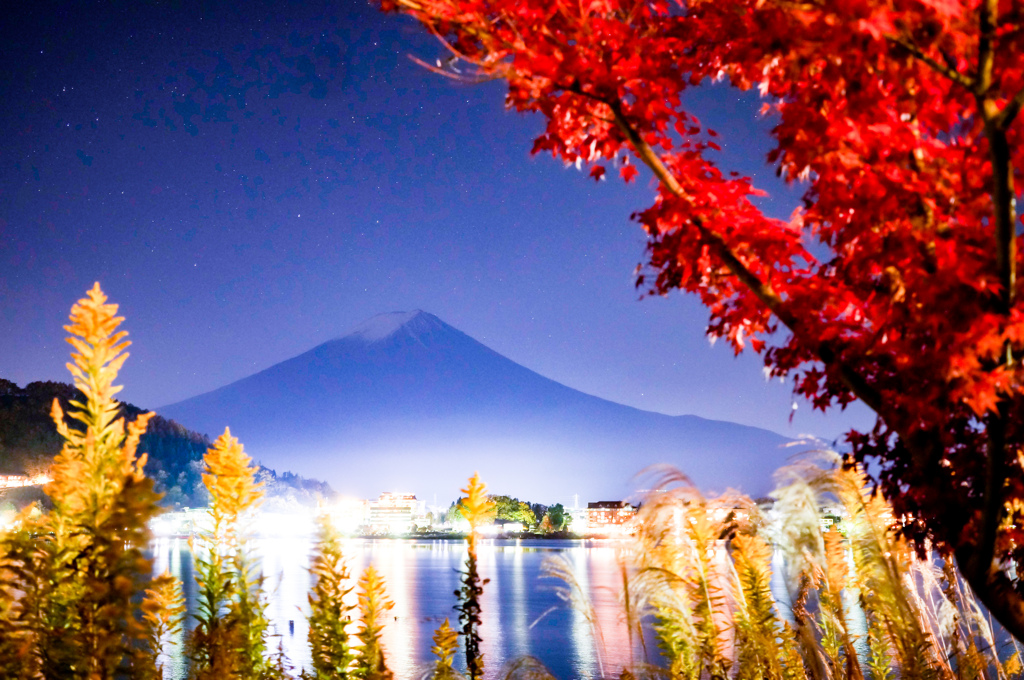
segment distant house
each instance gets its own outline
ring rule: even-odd
[[[608,535],[625,533],[626,527],[635,516],[639,508],[625,501],[601,501],[588,503],[587,512],[587,534]]]
[[[42,486],[52,481],[48,475],[41,473],[34,476],[23,474],[7,472],[0,472],[0,489],[4,489],[19,488],[33,486]]]
[[[29,478],[25,475],[13,474],[0,474],[0,489],[7,488],[16,488],[26,486]]]
[[[848,514],[845,509],[839,506],[823,506],[819,508],[819,522],[823,531],[828,531],[834,526],[840,526],[844,519],[848,519]]]
[[[370,526],[372,532],[398,534],[411,532],[414,524],[414,519],[417,514],[422,514],[419,510],[420,503],[414,494],[405,493],[385,492],[380,495],[377,501],[372,501],[370,505]]]

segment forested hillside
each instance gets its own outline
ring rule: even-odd
[[[0,379],[0,473],[33,473],[45,470],[62,446],[50,416],[53,399],[58,398],[67,413],[69,401],[82,398],[73,386],[56,382],[32,382],[22,388],[10,381]],[[163,504],[169,507],[202,506],[206,504],[206,492],[201,479],[203,454],[210,445],[210,440],[172,420],[164,419],[158,415],[151,420],[147,432],[141,439],[139,450],[150,455],[145,471],[156,481],[156,488],[164,494]],[[335,494],[327,483],[300,477],[287,472],[282,474],[264,467],[257,475],[265,484],[267,493],[266,506],[271,509],[282,509],[290,506],[315,504],[317,497],[330,498]],[[144,411],[131,404],[122,403],[123,412],[130,418]],[[258,452],[251,452],[257,460]]]

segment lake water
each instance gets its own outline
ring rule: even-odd
[[[504,663],[528,654],[538,658],[561,680],[601,676],[615,674],[630,661],[631,648],[618,599],[621,578],[614,541],[483,540],[479,548],[479,572],[488,580],[482,600],[482,648],[488,676],[494,676]],[[353,538],[345,543],[350,572],[357,574],[370,563],[382,573],[395,606],[385,628],[384,643],[390,668],[398,679],[417,678],[433,659],[430,653],[433,632],[446,616],[454,628],[458,628],[454,592],[459,586],[459,570],[465,562],[466,547],[463,541],[428,541]],[[262,561],[274,637],[273,647],[280,643],[294,668],[309,667],[310,654],[306,641],[310,576],[307,569],[314,541],[308,537],[255,539],[254,552]],[[601,630],[598,643],[584,614],[568,607],[556,594],[561,580],[540,577],[544,558],[561,555],[571,563],[580,586],[591,598]],[[183,581],[189,614],[195,611],[197,593],[187,540],[167,537],[153,542],[153,556],[158,574],[166,569]],[[182,634],[166,667],[170,679],[184,678],[187,670],[181,656]],[[460,654],[456,666],[465,667]],[[185,626],[194,626],[190,615]]]

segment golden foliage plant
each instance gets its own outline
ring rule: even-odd
[[[486,492],[486,486],[481,480],[477,472],[468,481],[468,486],[460,491],[465,495],[459,500],[459,507],[463,515],[470,524],[472,534],[476,533],[481,527],[493,520],[496,510],[496,505]]]
[[[757,535],[739,534],[732,540],[731,553],[736,573],[737,594],[736,616],[737,680],[796,680],[804,677],[803,665],[793,663],[796,640],[784,627],[778,612],[770,589],[771,567],[771,547],[765,539]]]
[[[495,504],[486,493],[486,485],[481,481],[478,472],[470,478],[466,488],[461,490],[464,495],[459,502],[459,508],[470,525],[470,532],[467,538],[467,554],[466,569],[462,574],[460,590],[456,591],[459,601],[455,608],[460,614],[461,633],[464,638],[464,645],[467,668],[467,673],[472,680],[483,678],[484,662],[480,647],[482,640],[479,630],[481,623],[481,597],[488,580],[479,578],[477,555],[478,529],[493,520],[496,508]]]
[[[147,524],[159,511],[152,481],[144,476],[145,455],[137,456],[139,440],[153,414],[145,414],[126,424],[115,396],[122,389],[113,383],[127,356],[127,332],[117,330],[123,320],[97,284],[71,310],[68,341],[74,350],[68,367],[83,398],[71,401],[68,415],[56,399],[52,408],[53,421],[64,443],[50,470],[51,482],[44,489],[54,505],[49,515],[29,510],[19,517],[16,528],[0,538],[0,640],[0,666],[13,677],[74,678],[154,677],[160,642],[138,624],[146,615],[139,598],[150,578],[151,564],[141,552],[150,539]],[[171,605],[159,612],[150,605],[149,613],[170,622],[181,613]]]
[[[226,429],[205,454],[203,480],[210,497],[209,505],[212,525],[193,545],[198,593],[197,624],[188,641],[188,652],[192,665],[191,675],[197,680],[221,680],[226,677],[265,678],[280,675],[279,661],[267,657],[267,634],[269,626],[262,588],[263,578],[249,548],[245,526],[251,512],[260,505],[263,495],[263,484],[255,482],[256,468],[238,440]]]
[[[124,351],[130,344],[126,332],[117,330],[124,318],[116,316],[117,305],[109,304],[98,283],[71,310],[71,325],[63,327],[71,334],[67,340],[75,350],[67,366],[74,379],[74,385],[84,396],[85,402],[71,401],[68,416],[81,425],[81,429],[68,425],[58,399],[53,401],[52,416],[58,432],[64,440],[64,445],[51,470],[52,481],[46,490],[61,514],[83,518],[96,524],[101,523],[112,510],[111,500],[129,480],[140,483],[144,480],[145,454],[136,459],[136,449],[153,413],[143,414],[126,426],[120,414],[120,404],[112,398],[123,388],[112,384],[129,354]]]
[[[660,468],[650,486],[660,491],[649,493],[639,512],[633,553],[635,590],[654,616],[654,629],[662,653],[668,661],[673,677],[697,679],[705,675],[724,678],[732,664],[727,652],[731,642],[729,598],[729,576],[722,539],[732,528],[734,515],[730,508],[742,501],[731,496],[709,501],[697,490],[686,476],[672,469]]]
[[[898,526],[890,507],[880,495],[868,489],[863,470],[839,468],[831,475],[834,485],[834,492],[848,513],[847,535],[855,569],[855,580],[862,597],[862,605],[870,623],[883,629],[874,635],[884,639],[887,647],[891,649],[904,677],[933,678],[949,677],[951,671],[945,661],[946,655],[926,630],[926,611],[922,610],[916,582],[908,578],[914,571],[923,569],[914,551],[898,532]],[[946,597],[939,591],[934,597]]]
[[[182,627],[182,620],[186,610],[184,595],[180,581],[166,572],[153,580],[145,594],[141,608],[143,617],[135,623],[140,632],[140,636],[147,644],[135,652],[143,662],[142,666],[147,672],[139,675],[140,680],[162,680],[164,672],[161,656],[161,651],[168,640],[181,633]]]
[[[310,609],[308,639],[311,650],[312,672],[304,675],[310,680],[346,680],[352,676],[355,656],[350,633],[353,623],[353,613],[355,609],[352,599],[353,584],[343,555],[340,535],[326,515],[320,518],[320,537],[309,569],[315,582],[308,598]]]
[[[384,579],[371,564],[364,571],[359,580],[358,608],[360,616],[360,626],[357,636],[359,645],[356,654],[355,677],[367,680],[391,680],[393,675],[387,666],[383,647],[381,642],[386,614],[395,604],[388,598]]]
[[[458,632],[450,626],[447,616],[441,624],[435,631],[432,638],[434,644],[431,650],[436,659],[431,676],[431,680],[455,680],[460,677],[454,668],[454,657],[457,651],[458,643]]]

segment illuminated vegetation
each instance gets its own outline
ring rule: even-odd
[[[126,332],[117,330],[122,321],[97,284],[71,310],[68,341],[74,349],[68,368],[84,400],[71,402],[70,426],[55,399],[51,416],[64,443],[49,472],[53,480],[45,489],[54,509],[46,514],[31,506],[21,513],[12,529],[0,536],[0,670],[9,677],[79,678],[158,677],[158,646],[165,633],[175,628],[181,611],[180,590],[170,577],[162,577],[152,584],[148,598],[136,598],[150,585],[151,563],[142,553],[150,538],[146,523],[159,512],[152,482],[144,476],[145,456],[136,457],[136,448],[152,414],[143,414],[126,424],[113,397],[122,389],[113,383],[127,356]]]
[[[869,491],[862,471],[828,460],[824,467],[803,462],[784,469],[769,508],[737,494],[707,499],[680,472],[664,471],[641,506],[632,539],[623,543],[620,558],[622,616],[635,650],[654,650],[643,637],[653,631],[659,655],[636,654],[626,669],[606,668],[601,650],[606,635],[568,560],[549,560],[544,574],[564,581],[558,595],[591,623],[601,677],[758,680],[887,680],[891,678],[953,680],[1006,680],[1023,676],[1020,654],[999,654],[996,637],[970,590],[948,558],[915,550],[901,535],[902,522],[880,496]],[[113,397],[120,389],[113,384],[128,347],[115,310],[97,286],[73,308],[68,330],[75,350],[69,368],[84,399],[72,402],[71,426],[57,402],[52,416],[65,445],[51,467],[50,513],[29,506],[0,537],[0,678],[160,679],[170,640],[181,632],[184,607],[182,584],[169,574],[152,577],[152,563],[141,553],[150,538],[145,523],[158,513],[157,498],[136,448],[150,415],[126,424]],[[211,526],[193,544],[199,603],[186,651],[192,679],[292,678],[284,653],[272,651],[263,575],[247,541],[247,519],[264,496],[255,465],[227,430],[205,453],[203,479],[210,498]],[[355,584],[346,564],[340,537],[325,518],[310,567],[314,582],[309,598],[312,668],[301,672],[303,680],[392,679],[381,636],[392,605],[380,574],[370,565]],[[484,677],[480,629],[483,579],[477,563],[478,529],[493,520],[497,506],[475,474],[458,502],[461,515],[470,523],[466,564],[456,596],[460,631],[445,621],[435,631],[432,650],[436,659],[423,676],[443,680]],[[503,669],[501,678],[551,678],[537,659],[519,658]],[[822,530],[821,506],[841,506],[842,525]],[[465,675],[455,666],[460,635],[465,653]],[[772,588],[773,569],[783,577],[785,593]]]
[[[461,588],[455,592],[459,602],[456,608],[462,628],[467,668],[471,680],[483,677],[484,663],[483,657],[479,650],[481,639],[479,632],[481,607],[480,602],[484,585],[488,584],[488,579],[481,579],[478,572],[477,559],[477,544],[479,528],[493,519],[496,506],[486,493],[486,487],[475,473],[469,480],[467,488],[461,490],[464,496],[459,502],[461,512],[470,525],[470,532],[467,537],[467,552],[466,571],[462,573]]]
[[[197,680],[211,680],[246,675],[265,677],[273,673],[267,658],[266,636],[269,625],[265,612],[266,605],[262,592],[263,580],[248,548],[244,528],[247,514],[257,508],[262,498],[262,486],[255,483],[255,469],[240,443],[226,430],[206,453],[203,480],[209,493],[212,528],[192,542],[199,595],[197,625],[190,636],[188,647],[192,676]]]
[[[385,613],[395,605],[387,596],[384,580],[371,564],[364,571],[359,580],[358,608],[360,613],[360,629],[356,636],[359,641],[354,676],[368,680],[391,680],[392,674],[387,667],[381,641]]]
[[[458,644],[458,632],[450,627],[448,619],[446,618],[433,634],[434,646],[430,649],[436,658],[432,676],[435,680],[450,680],[460,677],[454,668],[454,658]]]
[[[167,572],[153,580],[145,592],[142,607],[142,621],[135,625],[141,625],[146,644],[135,652],[141,657],[143,662],[140,666],[139,677],[147,680],[151,678],[158,680],[164,678],[163,667],[160,661],[163,641],[180,632],[186,608],[181,582]]]
[[[325,515],[321,518],[320,537],[316,551],[311,561],[310,571],[314,578],[314,585],[309,597],[310,610],[308,639],[311,647],[312,672],[304,675],[311,680],[347,680],[351,675],[355,657],[349,631],[352,626],[355,607],[351,601],[353,588],[342,550],[340,535]]]

